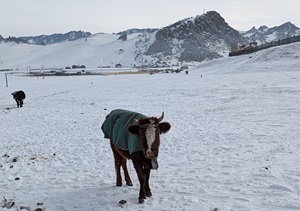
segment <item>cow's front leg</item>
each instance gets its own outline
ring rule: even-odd
[[[136,170],[137,175],[139,180],[140,186],[139,198],[137,199],[139,199],[139,203],[143,203],[146,198],[145,186],[146,180],[146,176],[143,169],[143,165],[137,161],[135,160],[133,160],[133,163]]]
[[[15,100],[17,104],[18,109],[20,105],[20,104],[18,100]]]
[[[146,195],[147,197],[151,197],[152,195],[149,183],[151,168],[146,169],[144,170],[145,172],[146,178],[145,185],[145,189]]]

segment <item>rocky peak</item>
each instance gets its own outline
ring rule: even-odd
[[[299,30],[299,28],[295,26],[295,25],[290,22],[287,22],[277,27],[278,30],[281,31],[295,31]]]
[[[262,31],[261,32],[268,30],[268,27],[264,25],[262,27],[261,25],[258,29],[258,31]]]
[[[214,11],[210,11],[200,16],[185,19],[163,28],[157,31],[155,41],[148,49],[147,54],[157,58],[162,52],[164,56],[171,56],[175,50],[180,53],[174,56],[181,61],[202,61],[206,59],[220,58],[225,51],[229,51],[232,42],[243,43],[244,39],[237,30],[235,30],[228,25],[220,14]]]

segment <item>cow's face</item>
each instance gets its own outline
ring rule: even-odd
[[[160,134],[168,132],[170,130],[171,126],[168,122],[161,122],[163,118],[164,114],[164,112],[160,118],[153,117],[140,119],[135,121],[138,124],[129,125],[128,128],[128,132],[134,135],[135,135],[139,136],[142,149],[144,154],[146,158],[151,159],[158,156],[159,149],[160,143]]]
[[[11,94],[15,100],[17,92],[14,92],[12,93]]]

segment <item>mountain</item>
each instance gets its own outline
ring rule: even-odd
[[[46,35],[34,36],[24,37],[20,37],[18,38],[26,41],[31,44],[44,45],[58,43],[69,41],[73,41],[78,39],[85,38],[91,36],[91,33],[89,32],[77,31],[71,31],[69,32],[64,34],[58,33],[59,34]]]
[[[61,68],[74,65],[85,65],[86,67],[113,66],[120,64],[123,66],[157,66],[155,67],[178,65],[197,64],[203,61],[228,56],[229,52],[240,44],[246,44],[252,41],[265,42],[285,38],[288,36],[299,34],[299,28],[289,22],[277,27],[269,28],[266,26],[262,26],[257,29],[254,27],[247,32],[242,34],[228,25],[228,24],[220,14],[214,11],[210,11],[202,15],[181,20],[175,23],[160,29],[131,29],[114,34],[107,34],[103,33],[93,34],[81,31],[74,31],[63,34],[44,35],[33,37],[23,37],[6,39],[0,38],[0,69],[14,68],[25,69],[29,66],[32,68],[50,67],[57,68]]]
[[[248,38],[254,41],[258,42],[258,44],[279,40],[294,36],[300,35],[300,29],[290,22],[287,22],[281,25],[270,28],[266,26],[262,26],[257,29],[254,27],[249,30],[249,31],[242,33],[243,36]]]
[[[157,31],[154,42],[149,47],[145,53],[153,59],[157,63],[166,58],[170,60],[177,60],[181,62],[186,61],[195,61],[200,62],[207,59],[219,58],[227,54],[232,43],[244,43],[246,40],[239,32],[228,25],[220,15],[220,14],[214,11],[210,11],[203,15],[192,18],[188,18],[177,22],[169,26],[163,28]]]

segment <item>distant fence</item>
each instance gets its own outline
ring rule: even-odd
[[[262,44],[262,45],[252,47],[251,49],[242,50],[234,52],[230,52],[229,55],[230,56],[238,56],[240,55],[253,53],[257,51],[258,51],[272,47],[289,44],[292,43],[296,42],[300,42],[300,35],[296,36],[295,36],[280,40],[276,41],[274,41]]]

